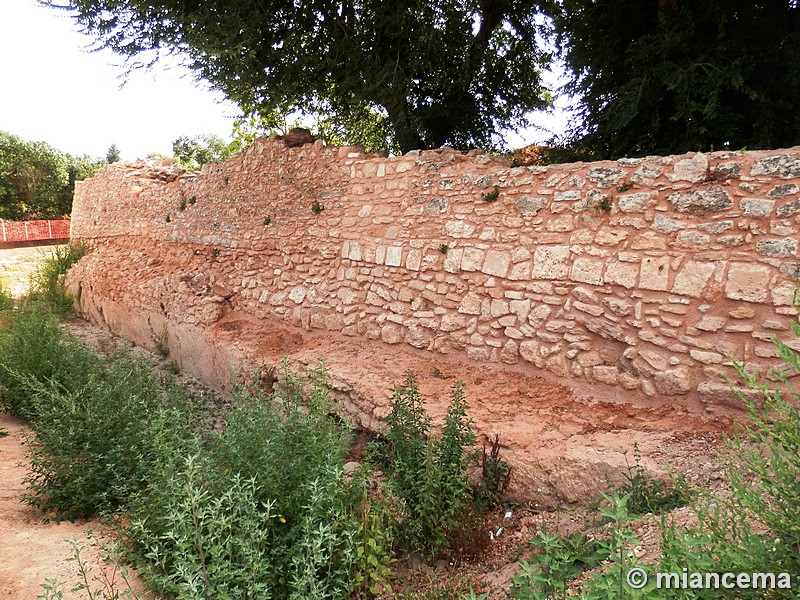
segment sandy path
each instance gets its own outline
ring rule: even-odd
[[[55,579],[62,583],[65,591],[64,598],[86,598],[85,594],[74,594],[69,591],[80,583],[76,563],[65,561],[72,554],[69,539],[77,538],[88,541],[87,530],[97,523],[45,522],[41,513],[23,502],[21,497],[25,491],[23,480],[26,474],[23,434],[24,426],[22,421],[6,414],[0,414],[0,430],[9,434],[0,438],[0,599],[35,600],[43,591],[40,585],[47,579]]]

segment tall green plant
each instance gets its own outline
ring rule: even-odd
[[[431,434],[431,420],[424,407],[425,402],[420,393],[412,373],[407,372],[403,386],[395,388],[392,396],[393,408],[387,419],[389,427],[387,434],[390,485],[402,503],[399,530],[407,547],[412,550],[420,550],[430,555],[435,555],[452,546],[457,536],[462,533],[474,511],[467,469],[476,456],[471,450],[475,440],[461,381],[454,385],[444,426],[438,439]]]
[[[88,250],[85,245],[78,243],[70,243],[63,246],[58,246],[48,255],[44,258],[41,264],[31,277],[28,299],[43,303],[56,315],[63,318],[72,314],[74,299],[72,295],[67,292],[64,283],[64,278],[68,270],[84,256]]]

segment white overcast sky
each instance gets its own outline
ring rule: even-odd
[[[151,71],[135,71],[122,87],[123,59],[107,51],[87,52],[92,40],[80,34],[67,13],[38,6],[35,0],[0,0],[0,129],[30,141],[45,141],[55,148],[72,154],[104,157],[111,144],[116,144],[125,160],[132,160],[155,152],[171,155],[173,140],[182,135],[216,134],[229,139],[238,110],[221,95],[196,83],[189,72],[174,64],[170,67],[159,64]],[[544,141],[549,137],[545,132],[529,131],[509,139],[513,148]],[[542,115],[537,122],[550,127],[559,127],[560,120]]]

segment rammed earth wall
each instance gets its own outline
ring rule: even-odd
[[[696,411],[730,400],[720,374],[732,375],[732,358],[759,372],[781,363],[770,340],[774,335],[797,348],[789,323],[797,318],[792,296],[800,270],[800,148],[763,152],[730,152],[533,167],[511,167],[502,158],[440,150],[388,158],[364,154],[356,148],[326,148],[319,142],[293,149],[276,140],[261,140],[229,161],[194,174],[143,164],[110,166],[76,188],[71,234],[96,248],[69,277],[82,291],[85,310],[101,310],[104,297],[139,311],[203,329],[231,313],[281,321],[304,330],[324,330],[392,345],[403,345],[477,362],[515,365],[514,369],[546,370],[562,378],[621,388],[671,404],[680,402]],[[183,256],[179,268],[164,269],[164,247]],[[152,333],[139,331],[140,342]]]

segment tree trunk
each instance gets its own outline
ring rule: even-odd
[[[395,133],[395,137],[402,153],[406,153],[413,150],[422,150],[429,148],[421,136],[419,130],[415,125],[415,120],[410,111],[407,101],[403,98],[398,102],[388,102],[383,104]]]

